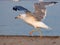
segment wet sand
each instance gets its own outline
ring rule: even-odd
[[[36,36],[23,36],[19,35],[21,36],[17,35],[0,35],[0,45],[60,45],[60,36],[42,36],[44,37]]]

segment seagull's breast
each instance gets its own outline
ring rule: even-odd
[[[33,17],[25,17],[24,21],[31,24],[36,21]]]
[[[23,19],[25,23],[26,23],[36,28],[38,27],[43,28],[47,28],[48,30],[48,26],[46,26],[43,22],[39,21],[38,21],[32,16],[25,16]]]
[[[26,23],[34,27],[40,27],[40,25],[39,21],[36,20],[32,17],[26,17],[24,20]]]

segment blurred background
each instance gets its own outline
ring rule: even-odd
[[[19,11],[15,12],[17,11],[13,11],[12,7],[13,9],[13,6],[19,5],[18,6],[20,5],[28,9],[32,12],[34,12],[34,3],[39,1],[37,0],[30,0],[32,1],[28,0],[30,1],[25,0],[27,1],[23,0],[17,1],[12,0],[14,1],[10,0],[0,0],[0,35],[29,35],[29,32],[34,29],[34,28],[30,26],[25,23],[23,23],[25,22],[20,19],[15,19],[15,17],[21,13],[23,12]],[[41,29],[41,31],[42,31],[44,36],[60,36],[60,5],[60,1],[58,0],[43,0],[46,1],[55,1],[59,2],[58,4],[57,2],[57,4],[53,6],[47,7],[47,15],[44,21],[43,20],[44,23],[52,28],[52,30]],[[33,35],[41,35],[37,32],[34,32]]]

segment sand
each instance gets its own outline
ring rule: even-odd
[[[43,36],[42,38],[39,36],[23,36],[19,35],[21,36],[17,35],[0,35],[0,45],[60,45],[60,36]]]

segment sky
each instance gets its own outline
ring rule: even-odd
[[[33,7],[34,3],[35,2],[37,1],[23,1],[19,2],[7,1],[0,1],[0,35],[29,35],[29,32],[34,29],[34,28],[30,26],[25,23],[23,23],[25,22],[20,19],[15,19],[15,17],[19,15],[19,14],[23,12],[19,11],[17,11],[17,12],[12,10],[13,6],[19,5],[18,6],[20,5],[28,9],[32,12],[34,12],[34,5]],[[57,3],[56,5],[48,7],[46,7],[47,11],[47,15],[44,21],[43,19],[43,22],[47,25],[53,29],[51,30],[41,29],[41,30],[43,33],[43,35],[48,36],[60,36],[60,3]],[[33,35],[41,35],[37,32],[34,32]]]

